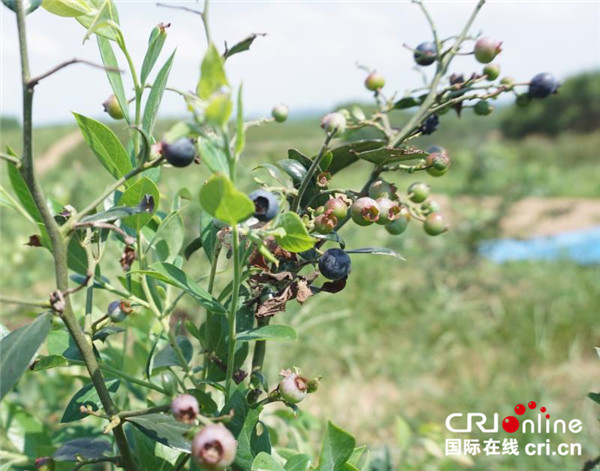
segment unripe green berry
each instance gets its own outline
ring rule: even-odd
[[[451,162],[449,157],[445,150],[440,148],[441,151],[430,153],[426,159],[427,169],[426,168],[427,173],[435,177],[439,177],[445,174],[448,170]]]
[[[381,225],[385,225],[395,220],[399,217],[400,213],[400,206],[395,202],[385,197],[381,197],[376,200],[378,206],[380,211],[379,218],[377,221],[377,224]]]
[[[346,119],[342,113],[337,112],[333,112],[323,117],[321,122],[321,126],[326,132],[331,133],[335,132],[338,134],[342,134],[346,129]]]
[[[426,215],[436,212],[440,212],[441,210],[441,206],[435,201],[431,200],[423,203],[420,208],[422,213]]]
[[[289,110],[287,105],[281,104],[273,108],[271,113],[273,118],[276,120],[274,121],[281,123],[286,121],[288,117]]]
[[[346,216],[348,211],[348,207],[346,203],[340,198],[332,198],[325,203],[324,209],[329,211],[339,220],[343,220]]]
[[[124,114],[115,96],[116,95],[111,95],[102,103],[105,112],[112,118],[116,120],[120,120],[124,118]]]
[[[493,81],[497,79],[499,77],[501,69],[499,65],[497,64],[488,64],[483,68],[483,72],[486,76],[488,81]]]
[[[514,86],[515,80],[514,78],[506,76],[507,77],[503,77],[500,81],[500,84],[505,86],[506,88],[510,90]]]
[[[294,373],[290,373],[279,383],[278,390],[281,397],[287,402],[294,404],[301,402],[305,398],[308,391],[308,380],[305,378]]]
[[[351,219],[357,224],[361,226],[367,226],[375,223],[379,219],[380,211],[376,201],[374,199],[367,197],[363,197],[356,200],[351,207]]]
[[[445,222],[444,218],[442,214],[438,212],[435,212],[428,215],[425,220],[423,224],[423,229],[428,235],[435,236],[439,235],[447,231],[447,226]]]
[[[489,115],[493,112],[494,108],[493,106],[488,103],[490,102],[483,100],[479,100],[473,108],[475,114],[481,116],[485,116]]]
[[[531,101],[531,96],[527,93],[523,93],[518,95],[515,101],[516,105],[519,107],[524,107],[528,106]]]
[[[376,72],[371,72],[367,77],[365,81],[365,85],[368,90],[372,91],[376,91],[380,89],[385,85],[385,81],[384,77]]]
[[[426,183],[415,182],[409,186],[407,192],[410,200],[416,203],[421,203],[426,200],[430,193],[430,188]]]
[[[397,190],[396,186],[384,180],[377,180],[371,184],[368,191],[369,197],[376,199],[383,197],[391,199],[397,199]]]
[[[392,235],[399,235],[403,233],[406,229],[409,223],[410,219],[410,213],[407,207],[403,206],[401,208],[397,219],[391,222],[385,226],[385,230]]]

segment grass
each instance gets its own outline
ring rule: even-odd
[[[448,413],[476,411],[509,415],[514,405],[532,400],[545,405],[557,419],[581,418],[585,427],[580,435],[550,436],[552,443],[575,441],[583,444],[583,457],[475,457],[472,469],[491,470],[560,470],[581,468],[583,461],[597,455],[598,409],[585,395],[599,388],[597,373],[600,363],[594,351],[600,331],[597,318],[600,295],[600,267],[580,267],[567,261],[525,262],[496,265],[476,257],[466,241],[479,241],[478,223],[483,210],[476,205],[468,209],[471,218],[443,237],[427,238],[415,223],[403,237],[391,237],[380,227],[359,228],[349,224],[342,233],[349,247],[388,246],[407,256],[407,262],[381,256],[354,255],[352,274],[345,290],[338,295],[319,294],[302,306],[290,302],[288,312],[278,315],[276,321],[295,325],[301,337],[298,343],[269,345],[267,372],[272,382],[282,366],[297,365],[310,376],[323,375],[322,388],[302,406],[321,420],[329,418],[356,434],[359,443],[369,444],[376,457],[388,445],[397,469],[461,469],[468,464],[436,456],[448,435],[443,424]],[[434,138],[448,148],[454,162],[447,178],[422,177],[437,191],[452,195],[525,195],[598,197],[600,181],[595,150],[600,146],[600,132],[584,135],[562,135],[554,139],[531,137],[519,142],[502,140],[493,130],[497,123],[492,116],[476,123],[467,113],[460,122],[443,116],[444,124]],[[27,293],[32,297],[45,297],[52,287],[50,256],[41,249],[32,249],[23,245],[36,228],[3,207],[0,257],[11,270],[1,270],[0,279],[5,294]],[[42,177],[48,195],[62,203],[82,207],[112,180],[83,144],[62,158],[61,164]],[[309,155],[318,149],[322,137],[314,119],[250,130],[244,168],[250,169],[260,162],[286,158],[287,148],[296,147]],[[164,169],[160,188],[163,195],[170,196],[183,184],[195,195],[208,173],[201,167],[188,172]],[[64,382],[59,394],[47,389],[58,409],[47,411],[50,424],[65,405],[67,387],[75,387],[75,381],[54,370],[47,373],[47,382]],[[331,186],[360,189],[368,171],[367,164],[358,164],[335,178]],[[57,138],[71,131],[71,127],[40,129],[36,131],[36,148],[40,154]],[[185,214],[186,242],[198,233],[198,205],[194,201]],[[3,322],[16,326],[29,312],[3,305]],[[189,267],[198,277],[207,271],[207,262],[197,254]],[[0,142],[18,147],[18,129],[3,134]],[[118,273],[118,253],[108,252],[109,273]],[[390,176],[402,190],[417,177]],[[181,310],[198,319],[197,307],[186,300]],[[546,440],[545,436],[518,436],[521,443]],[[219,276],[219,283],[225,283],[231,274],[228,270]],[[98,306],[110,300],[98,292]],[[248,177],[242,183],[246,190],[254,186]],[[30,391],[35,381],[28,377],[24,382]],[[76,298],[79,309],[84,298]]]

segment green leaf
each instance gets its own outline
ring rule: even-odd
[[[83,275],[87,274],[88,265],[88,261],[87,254],[85,250],[82,246],[79,237],[76,233],[70,240],[68,244],[67,253],[67,262],[68,268],[76,273]]]
[[[167,283],[180,288],[185,291],[207,309],[212,312],[225,313],[226,309],[210,294],[206,290],[202,288],[184,272],[175,266],[168,263],[158,262],[151,265],[155,272],[146,272],[146,274],[153,276]]]
[[[345,466],[345,468],[354,469],[361,471],[368,469],[369,459],[369,452],[366,446],[364,446],[355,448],[351,456]]]
[[[175,54],[175,50],[167,60],[158,73],[149,94],[144,110],[142,121],[142,128],[148,135],[152,134],[153,129],[158,111],[164,92]]]
[[[265,163],[257,166],[253,168],[253,172],[257,170],[262,169],[266,170],[269,174],[269,175],[279,182],[282,186],[287,187],[290,182],[282,174],[280,169],[274,165]]]
[[[307,174],[307,170],[304,165],[296,160],[292,159],[281,159],[276,162],[276,165],[284,171],[284,172],[291,177],[293,182],[296,187],[299,187]]]
[[[68,365],[68,360],[64,356],[60,355],[49,355],[45,356],[40,356],[34,363],[32,369],[34,371],[41,371],[57,367],[64,366]]]
[[[149,209],[142,196],[142,201],[135,206],[115,206],[107,210],[84,217],[80,222],[108,222],[127,218],[140,213],[147,213]]]
[[[256,456],[262,452],[268,455],[271,451],[271,447],[267,428],[259,423],[260,410],[256,409],[250,409],[247,413],[242,427],[240,431],[236,436],[238,444],[235,463],[240,469],[250,469]],[[262,434],[258,435],[259,427]]]
[[[229,93],[220,93],[213,96],[205,110],[205,117],[208,123],[209,123],[216,127],[223,128],[228,122],[232,112],[233,106]]]
[[[77,17],[77,16],[93,14],[93,11],[85,0],[43,0],[42,7],[54,15],[65,17]]]
[[[214,222],[213,218],[205,211],[202,211],[200,218],[201,227],[200,229],[201,233],[200,236],[202,240],[202,246],[206,255],[211,261],[217,244],[217,234],[219,229]]]
[[[54,459],[58,461],[78,461],[78,457],[81,457],[86,460],[105,457],[113,455],[113,448],[110,441],[103,437],[85,437],[83,438],[77,438],[64,443],[53,455]]]
[[[8,440],[16,451],[30,458],[31,462],[36,458],[41,456],[40,451],[51,449],[52,443],[46,426],[34,416],[20,407],[8,401],[3,403],[3,422],[2,426],[3,436],[1,453],[8,450]],[[30,467],[26,468],[21,468],[3,467],[6,471],[13,471],[16,469],[31,469]],[[1,466],[5,463],[0,459]]]
[[[237,190],[229,179],[224,175],[220,174],[216,174],[209,179],[203,186],[200,191],[200,202],[204,210],[216,218],[224,222],[234,225],[249,218],[254,213],[255,209],[254,205],[247,195]]]
[[[98,331],[94,334],[92,340],[99,340],[104,342],[108,336],[118,334],[127,330],[121,327],[113,326],[108,326],[104,327]]]
[[[96,34],[111,40],[116,40],[120,37],[120,33],[118,29],[119,21],[117,8],[111,0],[87,0],[95,9],[90,14],[77,16],[76,19],[89,33],[91,31]]]
[[[365,248],[346,250],[347,253],[360,254],[368,254],[381,255],[392,256],[399,259],[399,260],[406,261],[404,257],[397,252],[391,249],[383,247],[365,247]]]
[[[228,85],[223,63],[223,59],[218,52],[214,44],[210,43],[201,65],[201,76],[197,88],[197,93],[200,98],[206,100],[215,92],[221,88]]]
[[[170,415],[156,413],[158,414],[151,414],[135,417],[131,417],[126,420],[130,422],[151,439],[169,447],[187,453],[191,453],[191,444],[183,435],[189,430],[190,426],[177,421]]]
[[[221,415],[227,415],[233,412],[233,417],[226,425],[236,438],[241,433],[246,421],[246,417],[250,412],[249,406],[244,393],[241,392],[240,389],[236,389],[221,410]]]
[[[187,454],[183,454],[179,451],[165,446],[148,437],[145,433],[141,432],[138,428],[133,427],[128,431],[133,439],[136,460],[139,465],[139,469],[157,471],[173,471],[177,462],[180,457],[188,456]]]
[[[397,416],[395,426],[396,430],[396,437],[400,450],[406,450],[409,444],[410,444],[412,432],[408,423],[403,417]]]
[[[600,393],[594,393],[590,392],[587,396],[595,402],[599,404],[600,404]]]
[[[358,161],[358,153],[380,148],[385,145],[385,141],[381,140],[362,140],[350,143],[334,149],[332,151],[333,158],[331,163],[328,168],[328,171],[333,175],[341,170]]]
[[[28,14],[36,10],[40,6],[42,5],[42,0],[24,0],[24,10],[26,14]],[[16,0],[2,0],[2,3],[8,8],[14,12],[16,12]]]
[[[311,456],[306,454],[298,454],[288,459],[284,467],[284,471],[308,471],[312,462]]]
[[[417,106],[419,106],[421,102],[413,97],[409,96],[401,99],[394,103],[394,109],[405,109]]]
[[[158,210],[160,195],[159,191],[155,183],[146,176],[136,182],[124,192],[118,202],[120,206],[139,206],[141,202],[143,208],[148,195],[152,197],[153,201],[145,212],[127,217],[122,220],[124,224],[135,229],[138,231],[150,221],[154,213]]]
[[[306,251],[312,248],[317,240],[310,236],[306,227],[298,215],[292,212],[288,212],[279,215],[276,221],[275,228],[282,228],[286,231],[284,236],[279,235],[275,235],[275,239],[278,245],[285,250],[295,253]]]
[[[154,369],[173,366],[184,367],[181,362],[175,350],[171,345],[168,345],[153,357],[152,369]],[[179,347],[188,365],[193,356],[193,345],[187,337],[183,336],[178,336],[176,340]]]
[[[252,463],[251,471],[284,471],[284,467],[268,453],[260,452],[256,457]]]
[[[192,255],[201,248],[202,248],[202,237],[199,236],[190,242],[185,248],[184,252],[184,256],[186,260],[189,260]]]
[[[214,142],[211,139],[203,137],[199,137],[197,144],[200,157],[210,170],[215,173],[221,173],[225,174],[229,172],[229,165],[224,151]]]
[[[355,439],[345,431],[328,421],[326,434],[321,448],[318,471],[336,471],[341,470],[353,453],[355,446]]]
[[[132,170],[132,165],[127,152],[112,130],[103,124],[95,120],[76,113],[73,113],[84,137],[87,143],[102,165],[117,179],[123,176]]]
[[[140,74],[140,84],[145,85],[146,81],[162,50],[167,34],[163,25],[159,24],[158,26],[154,27],[149,37],[148,46],[143,62]]]
[[[224,52],[223,56],[225,60],[234,55],[245,51],[249,50],[251,45],[258,36],[265,36],[265,33],[253,33],[241,41],[240,41],[230,48],[229,48]]]
[[[124,114],[126,121],[130,124],[129,109],[121,74],[116,70],[107,70],[106,74],[114,94],[120,107]],[[104,37],[97,35],[97,41],[101,57],[104,65],[109,68],[114,69],[119,69],[119,65],[109,40]]]
[[[93,383],[89,383],[78,391],[70,401],[65,410],[61,419],[60,423],[68,423],[79,420],[89,416],[79,410],[81,406],[89,406],[92,410],[97,411],[102,407],[97,391],[94,387]],[[110,393],[115,393],[118,389],[120,385],[120,380],[116,379],[106,381],[106,387]]]
[[[240,154],[243,150],[245,146],[245,131],[243,111],[243,84],[241,84],[238,91],[237,102],[236,132],[235,148],[234,152],[236,156]]]
[[[283,325],[265,325],[267,326],[258,327],[247,331],[241,332],[236,337],[238,341],[247,341],[270,340],[297,340],[297,332],[291,327]]]
[[[200,413],[203,415],[212,415],[218,413],[218,407],[216,403],[209,394],[199,389],[188,389],[187,392],[192,395],[197,399],[199,406]]]
[[[385,147],[377,149],[361,152],[356,155],[361,159],[380,165],[401,161],[405,161],[424,158],[428,156],[428,153],[414,148],[398,148]]]
[[[15,330],[0,340],[0,401],[13,388],[27,368],[37,351],[45,340],[49,332],[52,320],[51,314],[43,314],[29,324]]]

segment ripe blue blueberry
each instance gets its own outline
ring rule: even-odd
[[[249,195],[250,199],[254,202],[255,208],[254,217],[260,221],[267,222],[273,219],[277,215],[279,208],[279,203],[274,194],[260,188]]]
[[[552,74],[546,73],[539,73],[532,78],[529,85],[529,96],[532,98],[545,98],[554,93],[558,90],[559,86],[558,82]]]
[[[429,135],[433,133],[437,128],[439,124],[439,117],[435,114],[431,114],[423,123],[419,128],[420,132],[425,135]]]
[[[333,248],[327,250],[318,260],[318,266],[321,273],[325,278],[332,280],[337,280],[345,277],[351,272],[351,261],[349,255],[344,250],[337,248]]]
[[[191,164],[194,160],[196,156],[196,148],[192,140],[183,136],[170,144],[165,142],[162,143],[162,152],[168,163],[175,167],[185,167]]]
[[[436,45],[432,42],[423,42],[417,46],[414,52],[414,59],[417,64],[423,66],[428,66],[434,63],[436,59],[437,53]]]

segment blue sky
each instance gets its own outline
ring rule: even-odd
[[[292,113],[310,109],[326,110],[345,100],[369,100],[369,93],[363,88],[364,72],[356,68],[356,61],[375,68],[387,77],[386,92],[400,92],[422,83],[422,76],[414,68],[410,52],[402,44],[415,45],[431,37],[425,20],[417,6],[406,1],[213,1],[211,5],[211,29],[217,45],[232,44],[253,32],[268,33],[266,37],[257,39],[250,51],[231,58],[227,66],[230,80],[235,86],[244,81],[246,111],[253,116],[268,114],[273,105],[282,102],[290,105]],[[576,72],[600,67],[600,2],[596,1],[488,1],[472,29],[503,41],[504,52],[497,59],[505,74],[525,81],[539,71],[552,72],[561,79]],[[179,11],[157,7],[154,2],[132,1],[117,1],[127,42],[139,69],[151,27],[160,22],[172,22],[161,62],[169,51],[178,48],[169,84],[184,89],[193,89],[199,74],[199,63],[206,47],[199,17]],[[101,103],[111,92],[103,72],[81,65],[75,65],[40,83],[36,95],[35,123],[72,121],[70,111],[98,117],[102,115]],[[99,61],[95,40],[82,44],[84,30],[74,19],[54,17],[41,9],[28,16],[29,40],[33,73],[42,73],[61,61],[75,57]],[[1,8],[1,114],[18,115],[20,107],[18,56],[13,12]],[[442,37],[457,33],[462,27],[476,1],[428,1]],[[183,104],[177,96],[166,96],[162,115],[172,116],[186,113]],[[469,74],[482,68],[469,56],[458,58],[452,70]],[[168,2],[176,4],[199,7],[195,2]]]

